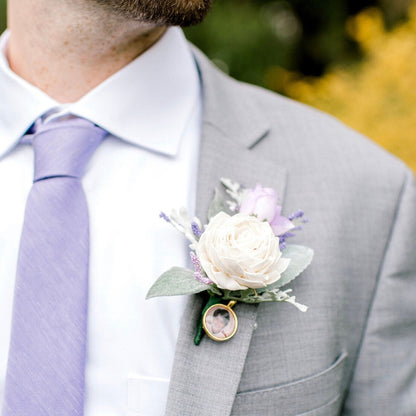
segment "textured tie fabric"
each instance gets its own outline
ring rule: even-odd
[[[87,203],[80,180],[86,164],[97,147],[106,135],[105,131],[82,119],[52,121],[37,128],[32,137],[35,159],[34,183],[28,197],[20,245],[13,310],[12,328],[2,416],[75,416],[83,414],[85,377],[86,332],[88,297],[89,235]]]

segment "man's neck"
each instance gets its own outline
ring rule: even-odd
[[[112,15],[105,10],[95,6],[87,6],[85,0],[8,0],[8,22],[11,33],[8,45],[7,54],[11,69],[25,80],[34,85],[59,102],[63,103],[76,101],[97,85],[126,65],[146,50],[162,36],[166,28],[147,25]]]

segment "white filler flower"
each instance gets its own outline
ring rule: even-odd
[[[245,290],[249,288],[261,288],[269,285],[280,279],[281,275],[289,265],[290,259],[282,258],[282,254],[279,248],[279,238],[275,236],[269,223],[265,221],[260,221],[254,216],[241,213],[231,216],[222,211],[210,220],[196,247],[196,252],[202,267],[210,279],[221,289],[234,290]]]

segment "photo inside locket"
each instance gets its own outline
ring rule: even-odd
[[[205,320],[205,328],[208,333],[214,337],[220,339],[228,338],[232,333],[234,329],[235,323],[234,318],[231,312],[222,305],[212,308],[207,314]]]

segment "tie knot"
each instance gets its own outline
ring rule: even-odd
[[[69,120],[60,120],[54,121],[44,124],[37,128],[33,135],[33,145],[35,157],[35,168],[34,181],[55,177],[66,176],[80,178],[83,174],[86,165],[95,150],[108,133],[87,120],[79,118],[74,118]]]

